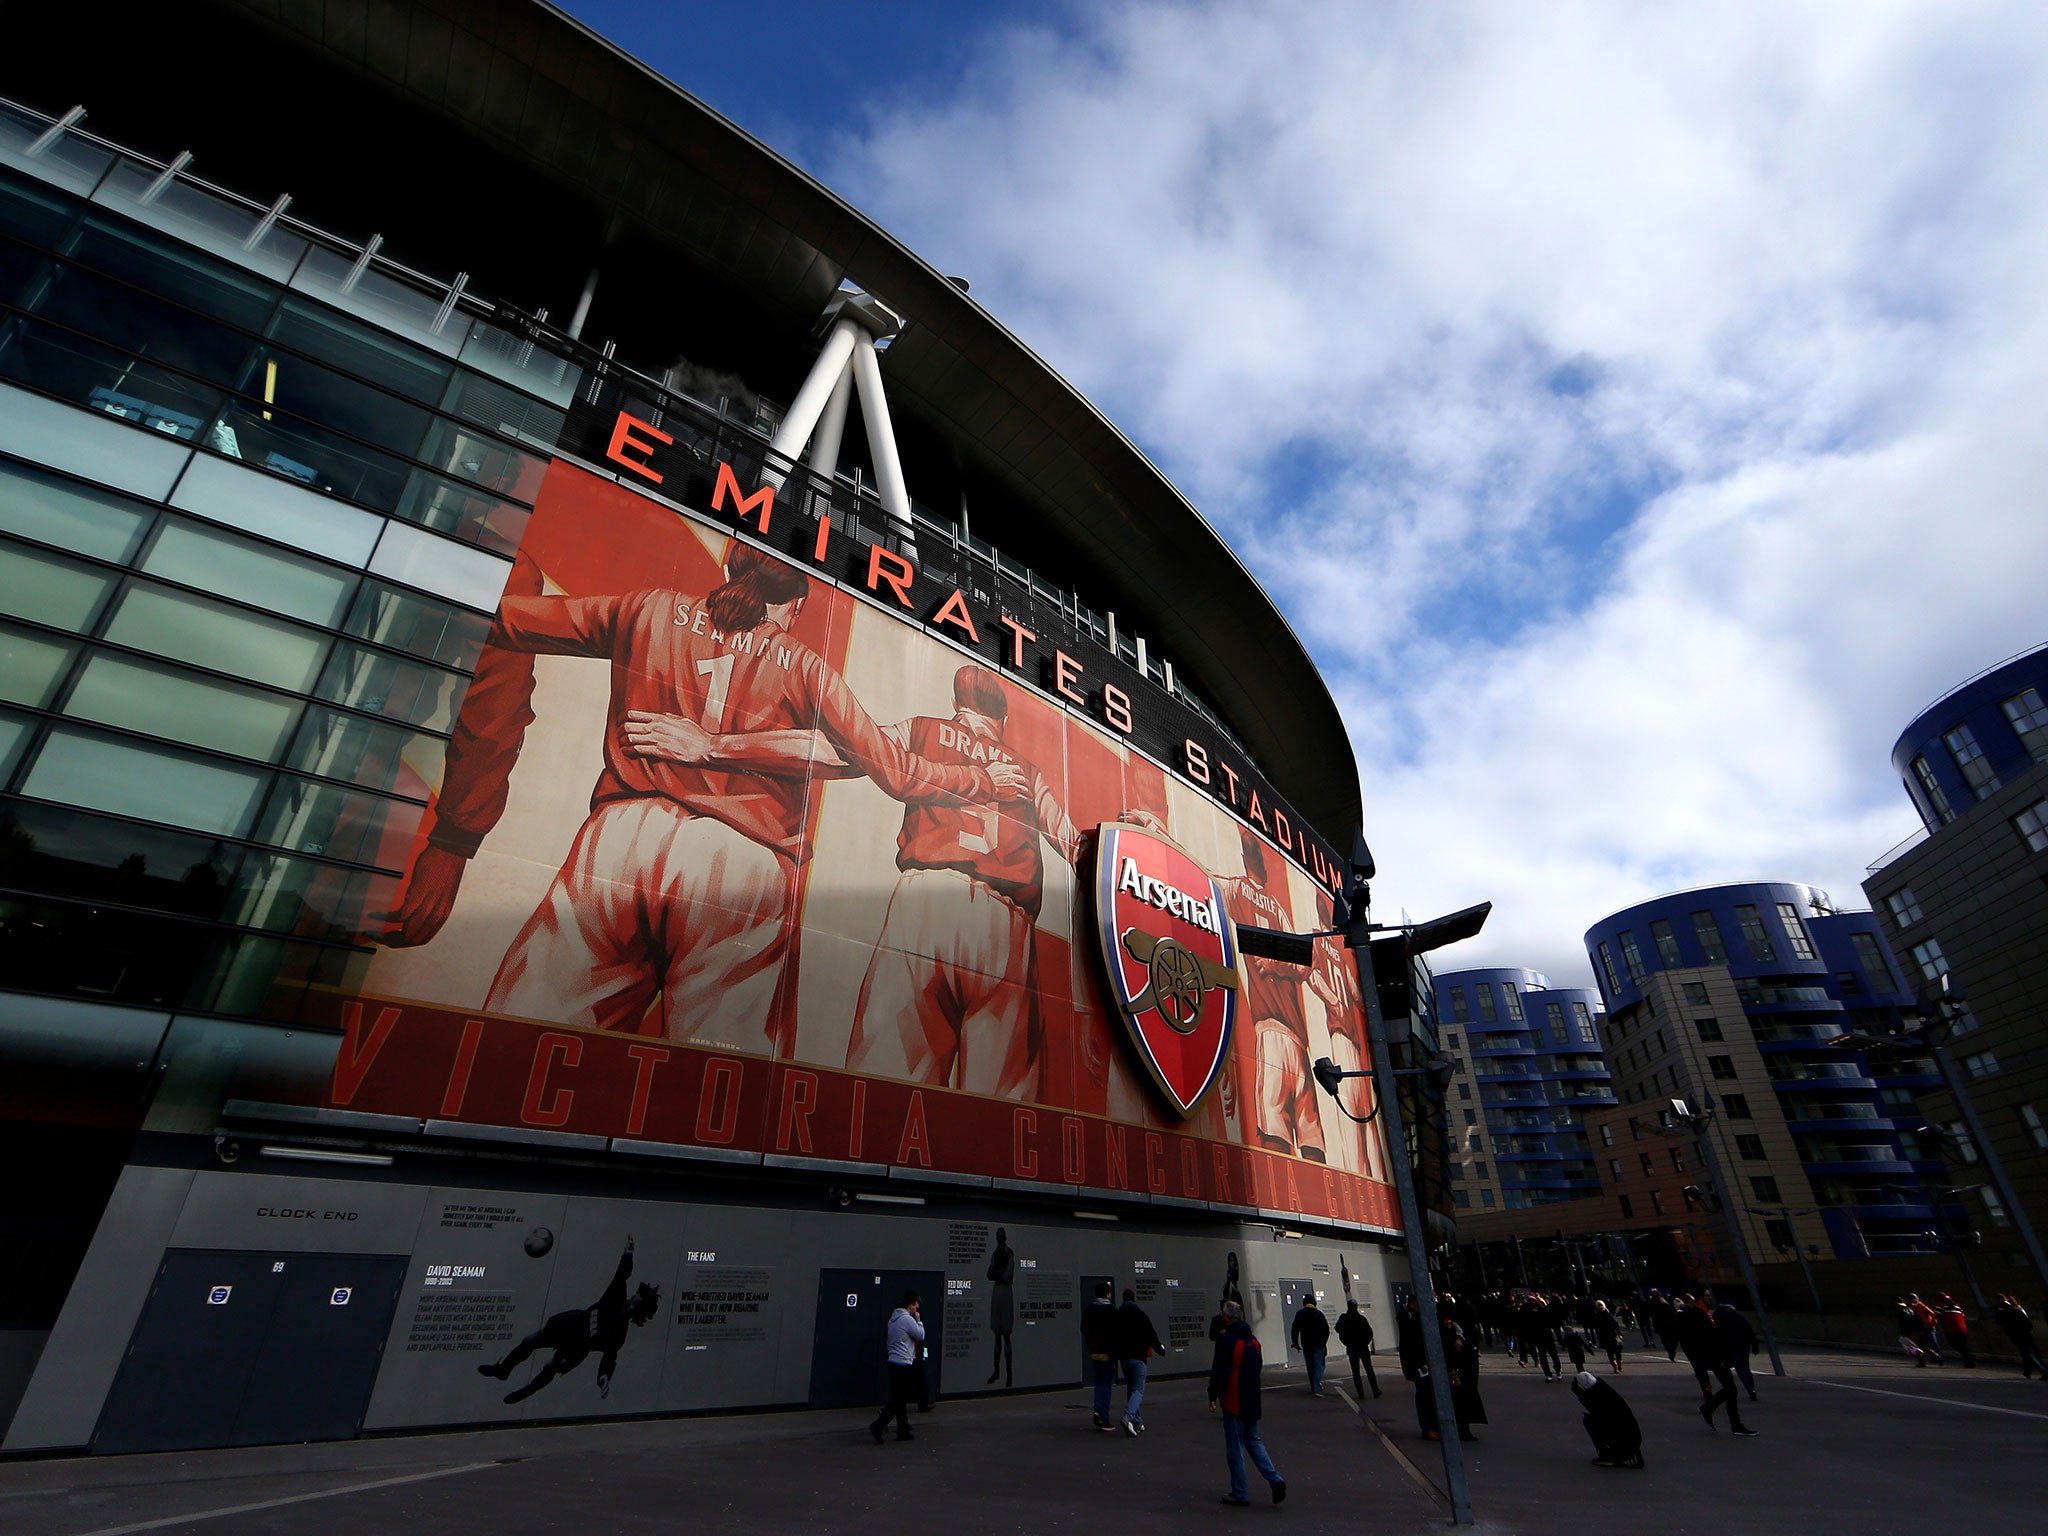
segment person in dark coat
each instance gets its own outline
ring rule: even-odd
[[[1428,1364],[1417,1299],[1411,1295],[1402,1302],[1397,1312],[1397,1350],[1403,1377],[1414,1384],[1418,1429],[1424,1439],[1439,1439],[1438,1416],[1428,1370]]]
[[[1623,1339],[1621,1323],[1604,1301],[1596,1305],[1594,1328],[1597,1339],[1608,1358],[1612,1370],[1619,1375],[1623,1369]]]
[[[2026,1309],[2012,1293],[2002,1293],[1993,1312],[1994,1318],[2012,1343],[2021,1363],[2023,1378],[2031,1378],[2037,1368],[2044,1382],[2048,1382],[2048,1360],[2044,1360],[2035,1342],[2033,1322]]]
[[[1757,1334],[1747,1318],[1729,1301],[1723,1300],[1715,1308],[1714,1317],[1719,1331],[1726,1362],[1740,1380],[1751,1402],[1757,1401],[1754,1374],[1749,1360],[1759,1349]]]
[[[1113,1300],[1114,1290],[1112,1282],[1104,1280],[1097,1284],[1094,1299],[1082,1313],[1080,1331],[1091,1366],[1093,1393],[1093,1424],[1096,1429],[1115,1433],[1116,1427],[1110,1416],[1117,1368],[1114,1356],[1117,1309]]]
[[[1732,1433],[1746,1438],[1757,1434],[1741,1422],[1734,1377],[1727,1359],[1726,1346],[1714,1316],[1711,1292],[1689,1300],[1676,1320],[1676,1338],[1701,1388],[1703,1400],[1697,1408],[1710,1430],[1715,1428],[1714,1412],[1725,1404]]]
[[[1582,1422],[1596,1449],[1595,1465],[1640,1469],[1644,1467],[1641,1429],[1631,1409],[1618,1391],[1589,1372],[1581,1372],[1573,1380],[1573,1390],[1583,1410]]]
[[[1302,1351],[1312,1396],[1321,1397],[1330,1326],[1312,1294],[1306,1297],[1291,1323],[1290,1343]]]
[[[1133,1437],[1143,1432],[1142,1407],[1145,1392],[1149,1358],[1166,1353],[1150,1317],[1137,1303],[1134,1289],[1126,1288],[1122,1294],[1123,1305],[1118,1309],[1115,1326],[1113,1353],[1123,1372],[1126,1391],[1126,1403],[1122,1424],[1125,1435]]]
[[[1334,1331],[1345,1347],[1353,1370],[1355,1392],[1363,1399],[1366,1383],[1370,1382],[1372,1395],[1379,1398],[1382,1394],[1373,1366],[1372,1353],[1375,1335],[1371,1323],[1354,1299],[1348,1302],[1346,1310],[1337,1321]]]
[[[1471,1426],[1489,1422],[1478,1389],[1479,1354],[1458,1324],[1446,1320],[1441,1324],[1451,1401],[1459,1438],[1464,1441],[1477,1441]]]
[[[1244,1461],[1248,1452],[1255,1467],[1268,1482],[1274,1504],[1283,1503],[1288,1491],[1261,1439],[1259,1426],[1262,1415],[1261,1377],[1262,1351],[1243,1318],[1242,1306],[1235,1302],[1224,1302],[1222,1312],[1227,1328],[1216,1343],[1208,1387],[1210,1408],[1221,1412],[1230,1487],[1221,1502],[1241,1507],[1249,1504]]]

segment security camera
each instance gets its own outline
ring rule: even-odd
[[[831,1203],[841,1208],[848,1207],[853,1203],[853,1193],[845,1188],[835,1187],[828,1191],[828,1197]]]
[[[221,1163],[231,1165],[237,1161],[241,1150],[238,1142],[223,1134],[217,1133],[214,1139],[214,1151],[217,1158]]]

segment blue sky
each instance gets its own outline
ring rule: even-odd
[[[844,194],[943,270],[969,275],[977,298],[1104,409],[1225,532],[1303,634],[1347,712],[1385,899],[1421,913],[1495,900],[1490,930],[1446,962],[1530,965],[1583,984],[1582,931],[1607,913],[1665,889],[1746,878],[1807,880],[1858,906],[1864,867],[1915,825],[1887,758],[1894,736],[1927,701],[1987,664],[2046,640],[2048,422],[2048,11],[2033,5],[1933,1],[1648,8],[1628,3],[1090,3],[1083,5],[590,4],[569,9]]]

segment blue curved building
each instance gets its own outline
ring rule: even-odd
[[[1932,997],[1946,976],[1967,1000],[1949,1047],[1956,1070],[1966,1078],[1982,1131],[2011,1182],[2011,1194],[2037,1230],[2048,1223],[2048,1049],[2044,1049],[2043,1002],[2048,994],[2048,766],[2048,645],[2024,653],[1969,679],[1920,712],[1900,736],[1891,754],[1925,829],[1872,864],[1864,888],[1913,989]],[[1993,1272],[2015,1280],[2033,1265],[2013,1213],[1988,1181],[1982,1148],[1970,1134],[1954,1094],[1939,1086],[1920,1100],[1927,1119],[1944,1130],[1956,1155],[1955,1182],[1969,1190],[1972,1219]]]
[[[1446,1106],[1453,1149],[1453,1203],[1463,1213],[1554,1204],[1598,1194],[1601,1186],[1583,1122],[1588,1111],[1611,1106],[1616,1101],[1600,1043],[1601,1000],[1591,988],[1554,988],[1545,974],[1519,967],[1449,971],[1433,978],[1441,1042],[1459,1063]]]
[[[1648,1106],[1639,1120],[1669,1127],[1671,1098],[1717,1109],[1709,1128],[1727,1190],[1742,1211],[1752,1251],[1766,1257],[1798,1244],[1819,1256],[1851,1257],[1931,1251],[1955,1213],[1931,1192],[1948,1184],[1914,1097],[1939,1080],[1925,1060],[1874,1059],[1841,1043],[1847,1033],[1886,1033],[1901,1027],[1918,1006],[1872,911],[1839,912],[1823,890],[1795,882],[1757,882],[1672,893],[1618,912],[1589,928],[1584,941],[1609,1011],[1602,1032],[1620,1100]]]

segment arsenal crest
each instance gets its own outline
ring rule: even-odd
[[[1183,1117],[1190,1113],[1214,1081],[1229,1048],[1240,986],[1234,928],[1225,912],[1223,894],[1210,875],[1177,845],[1143,828],[1125,822],[1105,822],[1098,830],[1096,881],[1098,933],[1111,992],[1139,1054],[1167,1100]]]

